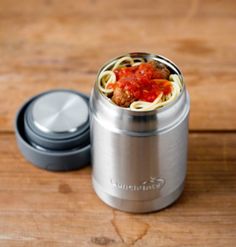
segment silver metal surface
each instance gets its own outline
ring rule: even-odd
[[[190,106],[189,96],[184,85],[182,92],[174,102],[160,109],[147,112],[136,112],[112,104],[105,96],[101,94],[95,84],[90,101],[90,120],[93,170],[92,176],[94,189],[98,195],[104,202],[113,207],[122,210],[130,212],[148,212],[158,210],[167,206],[174,202],[180,195],[183,189],[186,174],[188,141],[188,117]],[[170,61],[164,57],[152,55],[144,53],[137,53],[130,56],[142,56],[148,60],[153,59],[164,63],[172,72],[182,76],[178,68]]]
[[[32,116],[34,125],[41,131],[45,133],[57,133],[74,132],[81,126],[85,124],[88,120],[89,113],[87,105],[84,99],[78,95],[71,92],[61,92],[53,92],[46,94],[41,97],[37,99],[32,108]]]

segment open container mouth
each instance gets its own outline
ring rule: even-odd
[[[182,96],[184,93],[185,89],[185,85],[183,76],[176,64],[175,64],[170,60],[164,57],[164,56],[141,52],[135,52],[131,53],[128,53],[110,60],[102,66],[100,70],[98,71],[96,79],[95,87],[94,87],[96,92],[104,103],[105,104],[109,103],[110,107],[114,110],[120,112],[120,114],[127,112],[132,115],[136,116],[143,115],[151,115],[164,111],[169,108],[173,106]],[[139,57],[144,58],[144,60],[148,62],[153,60],[165,65],[170,71],[172,73],[178,75],[181,81],[182,85],[182,89],[178,96],[171,102],[164,106],[163,107],[152,110],[144,111],[134,111],[132,110],[128,107],[124,107],[116,105],[112,100],[101,92],[98,87],[98,78],[100,74],[103,70],[111,68],[116,62],[119,59],[126,56],[129,56],[133,58],[137,58],[135,57],[141,58]]]
[[[60,89],[48,91],[35,96],[28,100],[18,111],[15,122],[15,127],[17,142],[20,149],[25,158],[37,166],[44,169],[56,171],[61,171],[77,169],[90,163],[90,138],[89,115],[89,111],[88,107],[89,97],[81,93],[69,90]]]
[[[90,110],[94,117],[104,126],[112,131],[120,134],[138,136],[145,136],[156,135],[172,129],[182,121],[189,112],[190,99],[184,81],[182,74],[178,67],[171,61],[163,56],[139,52],[134,53],[129,53],[115,58],[109,61],[102,66],[97,75],[96,82],[90,98]],[[171,74],[173,73],[179,77],[181,83],[182,89],[173,101],[160,108],[146,111],[135,111],[129,108],[118,106],[109,98],[101,92],[98,85],[100,73],[108,68],[110,69],[118,59],[125,57],[126,56],[143,58],[147,61],[151,61],[153,60],[165,65],[169,70]]]

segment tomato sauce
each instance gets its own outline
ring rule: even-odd
[[[129,67],[119,68],[114,71],[117,81],[108,85],[108,88],[112,88],[114,89],[117,87],[121,88],[121,89],[129,91],[137,100],[147,101],[148,102],[153,102],[162,92],[165,96],[172,92],[172,88],[171,83],[167,80],[163,78],[159,70],[155,68],[152,63],[142,63],[141,65]]]

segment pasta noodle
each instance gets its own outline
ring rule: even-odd
[[[112,86],[117,80],[116,75],[114,71],[121,68],[125,67],[129,67],[138,66],[141,64],[147,62],[142,58],[133,58],[126,56],[115,61],[111,64],[107,65],[101,72],[98,77],[97,84],[98,82],[98,87],[101,92],[102,93],[109,98],[113,93],[114,89]],[[141,100],[137,100],[132,102],[129,106],[130,110],[135,111],[148,111],[157,109],[163,107],[172,102],[177,98],[181,91],[183,86],[180,77],[176,74],[169,74],[169,82],[171,85],[171,92],[166,96],[162,91],[153,102],[149,102]]]

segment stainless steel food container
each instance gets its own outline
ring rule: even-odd
[[[120,107],[110,102],[108,98],[100,93],[96,82],[90,100],[90,114],[91,144],[92,164],[93,168],[92,175],[92,180],[93,186],[98,196],[107,204],[117,209],[129,212],[149,212],[162,209],[174,202],[180,195],[183,190],[185,181],[187,162],[188,136],[188,118],[190,107],[190,100],[185,85],[183,85],[183,90],[176,100],[163,108],[146,112],[135,112],[128,109]],[[148,60],[156,60],[166,65],[171,71],[183,78],[181,72],[174,63],[164,57],[145,53],[132,53],[127,55],[134,57],[142,57]],[[99,72],[106,66],[113,63],[118,57],[104,65]]]

